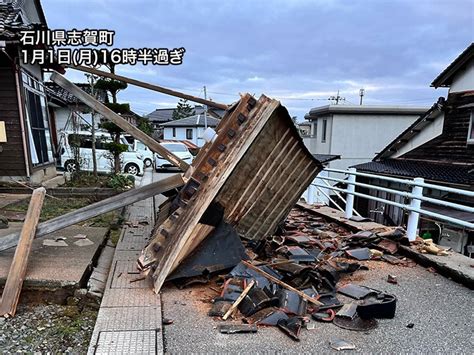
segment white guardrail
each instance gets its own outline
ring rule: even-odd
[[[309,187],[307,191],[308,195],[308,203],[314,203],[315,187],[341,210],[343,210],[334,201],[323,189],[331,190],[345,202],[345,217],[349,219],[355,213],[359,215],[354,209],[354,196],[376,201],[389,205],[395,206],[409,212],[407,227],[407,236],[410,241],[415,240],[420,215],[424,215],[459,226],[469,229],[474,229],[474,223],[426,210],[421,207],[422,201],[474,214],[474,207],[463,205],[434,198],[423,196],[423,188],[427,188],[466,196],[470,197],[474,197],[474,191],[463,190],[429,183],[425,183],[423,178],[407,179],[403,179],[380,175],[358,172],[353,167],[347,170],[333,169],[328,168],[323,171],[333,173],[344,174],[347,179],[342,179],[319,175],[314,181],[321,180],[324,184],[313,182]],[[398,183],[407,187],[411,188],[411,192],[397,190],[369,184],[360,183],[355,180],[357,176],[373,178]],[[370,195],[354,191],[356,186],[363,187],[368,189],[382,191],[407,198],[410,202],[405,204]],[[343,189],[331,185],[326,181],[339,182],[347,184],[347,188]],[[346,193],[346,200],[345,201],[339,193]]]

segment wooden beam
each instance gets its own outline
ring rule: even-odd
[[[3,292],[0,307],[0,316],[9,317],[13,317],[15,314],[22,286],[26,273],[28,260],[39,219],[46,191],[44,186],[33,191],[23,226],[21,232],[20,239],[12,261]]]
[[[253,286],[254,286],[255,282],[255,280],[251,280],[251,281],[237,299],[232,305],[222,318],[224,320],[226,320],[235,310],[245,297]]]
[[[127,121],[78,87],[57,72],[53,72],[51,76],[51,80],[67,91],[75,96],[92,109],[114,123],[135,138],[139,140],[147,146],[154,152],[159,154],[170,163],[184,171],[188,169],[189,165],[171,152],[166,149],[151,137]]]
[[[242,260],[242,263],[251,269],[257,272],[272,282],[277,284],[287,289],[296,293],[301,297],[309,302],[310,302],[318,306],[322,306],[324,304],[311,297],[291,286],[283,282],[271,275],[262,270],[257,267],[246,261]]]
[[[64,228],[100,215],[126,206],[142,200],[185,185],[183,179],[179,173],[169,177],[153,183],[134,189],[129,190],[119,194],[76,210],[41,223],[37,226],[36,237],[41,237]],[[0,239],[0,251],[16,246],[21,233],[13,233],[1,238]]]
[[[155,91],[184,99],[220,109],[226,110],[230,107],[225,104],[219,103],[183,93],[176,91],[160,86],[144,82],[134,79],[122,76],[83,66],[75,66],[71,65],[70,68],[100,76],[121,81],[137,86]]]

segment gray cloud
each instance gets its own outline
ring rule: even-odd
[[[279,98],[299,120],[312,107],[328,103],[324,100],[338,91],[351,102],[358,102],[357,92],[360,87],[366,87],[366,103],[429,105],[446,91],[429,88],[431,80],[472,41],[474,31],[472,14],[474,6],[471,0],[423,0],[419,1],[357,0],[350,1],[326,0],[223,1],[211,0],[139,0],[135,1],[111,0],[42,0],[50,28],[105,28],[117,30],[115,47],[186,47],[186,53],[183,66],[167,67],[140,66],[119,68],[118,72],[138,79],[185,90],[189,93],[202,96],[202,86],[206,85],[210,95],[215,101],[230,102],[237,100],[239,92],[262,93]],[[128,101],[138,113],[147,113],[158,107],[175,104],[176,100],[162,95],[131,87],[120,95],[121,100]]]

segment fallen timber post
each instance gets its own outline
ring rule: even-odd
[[[15,314],[27,268],[28,260],[41,212],[46,191],[44,186],[33,191],[25,219],[21,232],[19,242],[11,265],[9,271],[3,292],[0,307],[0,316],[9,317],[13,317]]]
[[[155,91],[188,100],[194,102],[200,103],[208,106],[221,109],[226,110],[228,109],[228,105],[186,94],[176,91],[160,86],[144,82],[134,79],[122,76],[83,66],[75,66],[71,65],[70,68],[85,72],[96,75],[113,79],[117,80],[140,87]]]
[[[139,188],[133,189],[127,191],[63,215],[41,223],[37,226],[36,237],[41,237],[64,228],[100,215],[126,206],[142,200],[179,187],[184,185],[183,177],[179,174],[175,175]],[[13,233],[0,239],[0,251],[11,248],[17,245],[21,233]]]
[[[285,283],[273,276],[267,273],[259,268],[248,262],[244,260],[241,262],[246,266],[265,277],[266,278],[272,282],[277,284],[287,289],[296,293],[301,297],[309,302],[310,302],[318,306],[322,306],[323,304],[315,299],[315,298],[309,296],[303,292],[298,290],[295,288]]]
[[[99,113],[107,119],[114,123],[135,138],[139,140],[147,146],[154,152],[160,154],[165,159],[175,166],[185,171],[189,168],[188,164],[161,145],[151,137],[127,121],[97,100],[75,85],[57,72],[53,72],[51,76],[51,80],[67,91],[71,93],[85,104],[95,111]]]

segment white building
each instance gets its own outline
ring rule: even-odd
[[[372,160],[385,146],[416,120],[419,116],[427,111],[427,107],[374,106],[363,105],[359,106],[351,105],[328,105],[314,108],[304,117],[311,123],[310,134],[302,139],[312,154],[321,154],[340,155],[341,159],[329,162],[329,168],[346,169],[351,166]]]
[[[206,143],[202,137],[205,129],[205,119],[204,115],[196,115],[168,122],[160,125],[163,129],[163,140],[186,140],[195,144],[196,146],[201,147]],[[220,121],[214,118],[207,116],[207,126],[214,129]]]

